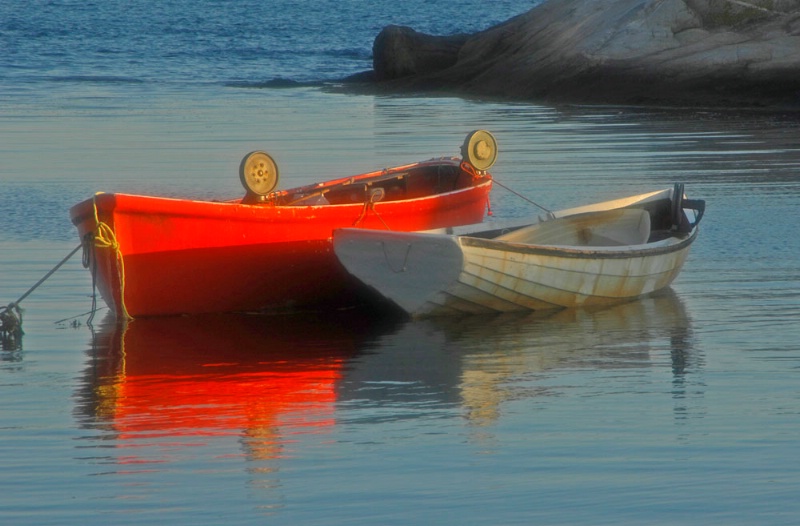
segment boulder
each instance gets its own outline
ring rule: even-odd
[[[800,0],[550,0],[519,16],[477,34],[435,37],[392,25],[376,37],[374,48],[375,86],[387,91],[431,90],[532,101],[731,106],[800,105]]]
[[[376,38],[373,47],[373,68],[376,80],[380,81],[406,77],[414,75],[423,75],[446,69],[456,64],[459,51],[469,37],[463,34],[448,36],[433,36],[417,32],[410,28],[399,26],[388,26],[382,30]]]

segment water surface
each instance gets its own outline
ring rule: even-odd
[[[707,199],[707,212],[685,268],[671,288],[651,298],[599,310],[413,322],[364,312],[307,314],[266,318],[234,316],[140,321],[120,327],[101,309],[89,327],[86,314],[92,305],[90,277],[77,255],[25,300],[23,347],[0,350],[0,518],[8,524],[282,523],[291,524],[796,524],[800,516],[798,459],[800,424],[800,261],[797,120],[795,115],[516,104],[447,98],[381,97],[330,93],[314,84],[362,69],[368,63],[371,28],[359,24],[354,5],[341,6],[345,29],[326,18],[334,45],[291,26],[298,18],[274,21],[272,29],[309,40],[289,61],[260,21],[254,39],[241,38],[240,20],[265,20],[262,2],[201,2],[194,14],[180,1],[166,17],[171,23],[125,32],[134,17],[121,17],[111,3],[39,2],[29,12],[0,17],[3,44],[13,43],[0,71],[0,303],[13,302],[78,244],[67,209],[99,190],[208,198],[239,197],[238,164],[244,153],[260,148],[275,155],[284,187],[457,153],[465,134],[478,127],[492,130],[501,145],[495,179],[552,210],[683,184],[690,197]],[[492,222],[528,217],[541,211],[498,185],[492,193]],[[442,32],[481,26],[489,18],[469,15],[473,7],[455,10]],[[281,90],[262,87],[277,77],[310,83]],[[108,23],[94,38],[91,24],[100,10]],[[425,6],[403,19],[420,30]],[[129,4],[143,13],[158,11],[145,1]],[[511,15],[528,7],[504,3]]]

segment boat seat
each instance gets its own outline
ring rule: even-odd
[[[377,185],[383,186],[385,184],[389,184],[394,181],[401,182],[408,176],[408,172],[401,172],[397,173],[391,173],[387,174],[382,177],[368,181],[365,186],[371,187]]]
[[[329,189],[324,189],[319,191],[303,196],[285,204],[284,206],[311,206],[329,204],[329,203],[325,196]]]
[[[537,245],[587,247],[640,245],[646,243],[650,236],[650,213],[641,209],[617,209],[605,211],[592,212],[548,220],[504,234],[495,239],[508,242]]]
[[[408,172],[386,174],[382,177],[365,182],[351,180],[343,184],[326,189],[327,193],[325,197],[330,204],[342,204],[363,203],[368,201],[371,195],[372,190],[378,188],[383,188],[387,195],[398,195],[397,191],[389,192],[398,188],[402,188],[401,195],[405,190],[404,185]],[[393,200],[391,198],[383,200]]]
[[[407,181],[408,173],[393,173],[379,179],[370,181],[364,185],[364,192],[363,201],[371,201],[376,189],[383,189],[383,194],[380,200],[391,201],[406,197],[407,189]]]

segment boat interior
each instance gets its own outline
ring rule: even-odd
[[[247,192],[240,202],[244,204],[267,204],[281,206],[311,206],[386,202],[419,198],[447,193],[474,186],[476,179],[491,178],[486,171],[493,165],[497,157],[497,143],[492,134],[484,130],[474,130],[467,135],[461,148],[462,158],[442,158],[401,167],[280,191],[273,191],[279,180],[279,170],[276,162],[268,153],[261,151],[250,152],[241,161],[239,172],[240,181]]]
[[[689,200],[684,197],[683,185],[678,184],[674,189],[671,196],[635,204],[628,207],[606,210],[593,211],[544,220],[527,226],[477,233],[470,236],[512,243],[549,246],[588,247],[615,247],[647,244],[670,238],[685,239],[699,222],[704,212],[705,202],[701,200]]]
[[[452,162],[432,165],[423,165],[404,169],[400,171],[389,171],[379,176],[360,179],[355,177],[325,187],[301,188],[290,190],[276,194],[273,203],[284,206],[304,206],[383,202],[418,198],[450,192],[473,186],[473,176]]]

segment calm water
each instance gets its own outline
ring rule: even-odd
[[[276,78],[308,82],[333,79],[368,67],[372,37],[384,24],[399,23],[438,33],[479,29],[528,9],[528,2],[500,2],[500,15],[480,4],[451,6],[447,17],[424,2],[386,4],[385,11],[355,3],[177,2],[166,8],[155,2],[38,2],[26,12],[0,5],[0,43],[9,50],[0,61],[0,301],[13,302],[78,244],[67,214],[70,206],[100,190],[215,198],[241,195],[237,171],[242,154],[257,148],[269,150],[280,164],[282,185],[292,185],[443,155],[455,155],[466,132],[481,126],[496,133],[501,155],[493,172],[499,181],[547,207],[560,208],[685,183],[689,196],[707,199],[707,213],[685,269],[672,288],[658,296],[615,307],[553,314],[413,322],[356,313],[287,316],[141,320],[120,328],[101,309],[90,329],[91,282],[77,255],[26,300],[23,348],[0,350],[0,521],[4,524],[264,524],[797,524],[800,515],[800,242],[800,153],[797,116],[490,103],[457,99],[347,96],[304,84],[280,90],[263,87]],[[491,222],[537,214],[537,209],[500,187],[493,190]]]

